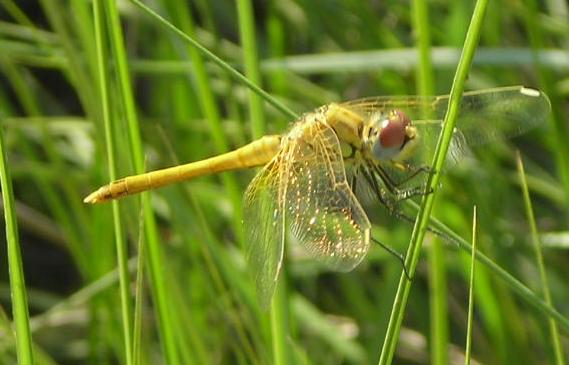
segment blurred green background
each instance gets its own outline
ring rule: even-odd
[[[255,171],[244,171],[203,178],[152,192],[147,210],[139,197],[124,198],[114,211],[112,205],[89,206],[81,203],[84,196],[109,180],[109,140],[105,136],[105,112],[109,119],[117,177],[200,159],[240,146],[264,133],[284,133],[292,118],[250,95],[248,88],[194,50],[186,41],[130,1],[102,2],[48,0],[32,1],[1,0],[0,5],[0,120],[13,184],[36,363],[45,364],[179,363],[184,364],[268,364],[273,362],[320,364],[365,364],[378,362],[401,269],[401,263],[379,247],[373,247],[364,262],[351,273],[332,273],[289,247],[277,307],[268,312],[259,309],[244,258],[242,195]],[[330,102],[369,96],[448,93],[474,6],[474,1],[429,1],[423,14],[414,1],[306,0],[259,1],[199,0],[191,1],[155,0],[146,4],[298,114]],[[479,249],[542,298],[543,292],[515,161],[515,149],[522,151],[553,304],[559,312],[569,317],[569,162],[569,7],[565,1],[501,0],[489,4],[480,41],[466,86],[470,90],[520,84],[543,89],[553,102],[549,122],[520,137],[475,149],[476,159],[468,159],[445,174],[433,215],[470,241],[473,205],[478,205]],[[464,363],[469,283],[470,255],[428,234],[412,288],[394,362],[398,364]],[[492,364],[541,364],[567,361],[568,327],[560,327],[558,339],[551,335],[546,314],[530,305],[492,272],[478,264],[475,278],[472,362]],[[0,281],[1,298],[0,363],[16,362],[6,244],[0,246]],[[367,206],[375,237],[404,254],[413,225],[389,216],[380,205]],[[420,78],[417,69],[429,70],[428,59],[418,57],[418,36],[429,34],[432,71]],[[103,58],[97,56],[96,23],[102,30]],[[107,103],[98,84],[100,69],[108,85]],[[127,268],[117,271],[117,242],[122,251]],[[127,90],[118,60],[128,67]],[[126,54],[121,56],[114,34],[123,40]],[[120,277],[128,301],[121,304]],[[554,355],[557,340],[566,353]],[[94,18],[93,5],[100,6],[100,19]],[[137,151],[137,129],[142,143]],[[121,22],[112,21],[116,10]]]

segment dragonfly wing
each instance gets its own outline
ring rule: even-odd
[[[268,308],[276,287],[278,277],[283,259],[285,234],[284,229],[283,200],[280,192],[279,194],[282,171],[278,168],[278,155],[258,173],[249,185],[244,196],[244,224],[246,239],[246,256],[249,269],[253,276],[256,286],[258,299],[262,308]]]
[[[469,147],[514,137],[527,131],[532,128],[545,124],[551,109],[550,101],[546,95],[538,90],[528,88],[521,86],[504,87],[464,93],[462,97],[456,127],[455,137],[450,148],[448,162],[456,162],[466,154],[471,153]],[[359,114],[365,119],[376,113],[395,109],[403,111],[417,128],[421,146],[417,152],[415,159],[427,164],[431,163],[434,150],[448,106],[449,95],[433,97],[407,96],[375,97],[360,99],[347,102],[341,105]]]
[[[551,108],[548,96],[537,90],[519,86],[494,89],[489,91],[465,93],[462,99],[456,127],[460,129],[466,142],[470,145],[478,145],[509,138],[519,135],[539,125],[545,124]],[[439,101],[443,104],[449,103],[445,96]]]
[[[346,166],[346,177],[352,191],[355,195],[360,203],[365,206],[366,205],[377,202],[377,196],[374,188],[370,185],[363,172],[364,170],[364,166],[358,164],[357,166],[352,165],[350,166]]]
[[[334,270],[349,271],[359,264],[369,250],[370,232],[370,223],[363,209],[351,190],[346,178],[346,174],[338,139],[334,131],[328,125],[316,120],[297,127],[302,129],[300,133],[293,129],[289,135],[290,141],[283,152],[285,160],[289,161],[286,189],[286,215],[291,227],[291,232],[308,254]]]
[[[438,123],[437,125],[428,125],[419,123],[416,125],[417,131],[416,152],[407,160],[415,165],[429,165],[432,161],[439,136],[442,130],[442,123]],[[469,146],[471,145],[465,135],[463,130],[455,128],[449,147],[449,149],[446,157],[445,168],[450,168],[463,158],[472,154],[472,152]]]
[[[363,206],[370,206],[379,202],[382,203],[392,203],[394,206],[397,202],[394,196],[390,194],[385,184],[381,178],[375,178],[376,186],[372,180],[377,174],[367,166],[362,164],[357,166],[351,166],[346,168],[346,175],[352,191]],[[393,172],[389,171],[390,176],[399,181],[403,180],[403,172],[393,167]],[[382,168],[390,168],[391,163],[386,163]],[[400,186],[403,188],[406,186]],[[414,184],[410,186],[415,186]]]

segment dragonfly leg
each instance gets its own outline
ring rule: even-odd
[[[404,189],[397,191],[397,200],[399,201],[403,201],[416,196],[421,196],[425,195],[430,194],[434,191],[431,187],[428,191],[426,185],[422,185],[420,186],[419,186],[407,189]]]
[[[430,194],[433,190],[426,191],[426,184],[414,187],[402,189],[400,186],[408,182],[422,173],[429,173],[433,171],[431,167],[427,165],[422,165],[416,168],[408,165],[401,165],[414,170],[406,178],[398,182],[394,182],[387,172],[380,166],[370,162],[368,165],[380,178],[384,183],[389,192],[396,196],[398,201],[405,200],[415,196]]]
[[[409,216],[402,212],[390,199],[386,197],[386,191],[380,187],[380,183],[376,180],[379,178],[366,168],[362,168],[361,171],[363,175],[373,189],[379,202],[387,208],[389,214],[392,215],[401,220],[414,225],[415,221],[415,218]],[[378,244],[401,261],[407,278],[412,281],[412,278],[407,271],[404,260],[401,254],[397,253],[396,251],[372,237],[371,237],[374,242]],[[458,243],[451,237],[445,233],[429,225],[425,228],[430,232],[436,235],[446,241],[458,245]],[[424,193],[424,188],[418,187],[413,190],[420,191],[420,195]],[[413,196],[413,192],[411,192],[405,199]],[[433,191],[428,191],[427,195]]]
[[[356,174],[353,174],[350,184],[352,185],[350,187],[354,195],[356,194],[357,178]]]
[[[368,182],[372,188],[379,202],[385,206],[390,214],[391,214],[396,210],[395,205],[389,198],[387,198],[385,190],[381,188],[376,176],[372,172],[365,168],[362,168],[361,170],[365,178]]]
[[[363,168],[362,171],[363,175],[371,186],[372,186],[377,198],[387,209],[389,214],[395,216],[395,217],[413,225],[415,223],[415,219],[405,214],[389,199],[385,195],[385,191],[380,186],[377,180],[377,176],[372,174],[369,170]],[[407,189],[408,195],[397,201],[398,202],[409,198],[413,196],[432,193],[432,190],[425,192],[425,187],[417,187],[413,189]],[[427,231],[435,234],[448,242],[457,243],[452,238],[443,232],[427,225]]]
[[[399,181],[395,186],[399,186],[405,184],[413,179],[419,175],[423,173],[430,173],[434,172],[434,170],[431,166],[424,164],[423,164],[419,166],[414,166],[409,164],[405,164],[397,163],[396,166],[401,166],[403,170],[411,172],[403,180]]]
[[[395,257],[400,261],[404,271],[405,275],[410,282],[413,278],[410,276],[405,264],[405,260],[402,254],[398,252],[392,248],[378,240],[373,237],[371,237],[372,241],[377,244],[379,245],[389,253]]]

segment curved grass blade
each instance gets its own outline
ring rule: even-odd
[[[137,6],[171,31],[175,33],[201,52],[206,57],[227,72],[238,81],[242,83],[259,95],[278,110],[292,119],[296,119],[298,116],[292,111],[256,85],[240,73],[186,34],[148,7],[137,0],[130,0]]]

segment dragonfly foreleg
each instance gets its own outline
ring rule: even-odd
[[[398,201],[405,200],[412,197],[431,193],[433,191],[426,191],[426,185],[422,184],[418,186],[409,188],[402,188],[400,187],[422,173],[428,173],[433,170],[429,166],[425,165],[415,168],[413,172],[403,180],[396,183],[382,167],[372,162],[368,162],[368,165],[373,172],[383,181],[385,186],[389,192],[395,196]]]
[[[413,179],[423,173],[431,173],[435,171],[429,165],[423,164],[419,166],[415,166],[408,164],[395,163],[395,166],[402,168],[405,171],[411,172],[405,178],[395,184],[396,187],[405,184]]]

